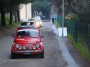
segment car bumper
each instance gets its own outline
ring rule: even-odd
[[[24,55],[28,55],[39,54],[43,52],[43,50],[29,50],[31,51],[27,50],[25,51],[14,51],[11,53],[22,55],[20,54]]]

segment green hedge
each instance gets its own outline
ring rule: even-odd
[[[73,45],[81,55],[85,58],[90,62],[90,53],[88,49],[83,45],[86,44],[82,42],[84,41],[80,41],[82,39],[78,40],[81,42],[78,42],[76,43],[72,35],[69,34],[68,37],[72,43]]]

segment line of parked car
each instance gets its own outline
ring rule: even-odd
[[[23,20],[21,21],[21,25],[17,28],[16,33],[17,34],[13,34],[12,37],[14,37],[13,46],[12,44],[11,51],[11,58],[13,59],[17,57],[19,55],[38,55],[42,58],[44,58],[44,47],[42,42],[42,38],[45,37],[41,35],[40,27],[42,26],[42,22],[39,16],[36,16],[38,17],[27,19],[28,20]]]

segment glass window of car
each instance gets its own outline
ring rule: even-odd
[[[39,35],[38,31],[34,30],[23,30],[25,31],[22,30],[17,32],[17,36],[28,36],[35,37],[39,37]]]
[[[22,22],[21,25],[22,26],[30,25],[34,25],[34,22],[36,21],[30,21],[26,22]]]
[[[26,25],[28,24],[25,22],[23,22],[22,21],[21,26]]]

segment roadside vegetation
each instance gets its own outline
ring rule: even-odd
[[[13,27],[17,27],[20,23],[21,22],[15,22],[15,19],[13,19],[12,24],[8,24],[10,23],[10,16],[11,15],[7,14],[5,16],[6,24],[7,25],[2,27],[6,27],[11,28]],[[1,24],[0,22],[0,27],[1,25]],[[0,17],[1,17],[1,16],[0,15]],[[0,20],[1,21],[1,18]]]
[[[41,16],[42,19],[49,19],[50,17],[50,12],[53,2],[53,0],[35,0],[32,4],[32,6],[33,10],[32,8],[33,16],[39,15],[40,16]]]
[[[63,24],[67,27],[68,31],[68,35],[69,33],[68,37],[72,43],[75,48],[79,51],[81,55],[87,59],[89,62],[90,60],[90,18],[89,20],[90,16],[90,1],[88,0],[65,0],[65,5],[64,3],[65,7],[65,24]],[[60,16],[62,16],[62,8],[58,6],[62,6],[62,1],[56,0],[54,0],[54,4],[55,8],[54,7],[55,13],[56,14]],[[61,25],[61,23],[59,23],[61,22],[57,23]],[[62,20],[58,20],[60,21],[61,21]]]
[[[69,34],[68,37],[73,45],[77,50],[77,52],[78,50],[80,54],[86,59],[90,62],[90,52],[85,45],[86,45],[84,40],[83,39],[79,37],[80,38],[79,42],[76,43],[72,35]]]
[[[30,3],[33,2],[34,0],[0,0],[0,19],[2,20],[0,22],[1,23],[1,26],[6,26],[7,24],[8,19],[6,18],[6,16],[8,14],[11,15],[8,17],[10,20],[9,20],[9,24],[12,25],[13,22],[13,19],[15,19],[15,22],[19,22],[20,21],[19,10],[20,9],[20,4],[27,4],[27,3]],[[7,20],[7,21],[6,21]]]
[[[16,28],[21,24],[19,22],[15,22],[15,20],[12,21],[12,24],[9,24],[10,20],[10,18],[9,14],[6,14],[5,17],[6,22],[6,26],[1,26],[1,22],[0,25],[0,37],[2,37],[6,35],[6,34],[11,32],[12,31],[16,31]],[[15,32],[11,33],[12,36],[13,33]],[[1,20],[1,19],[0,18],[0,20]]]

